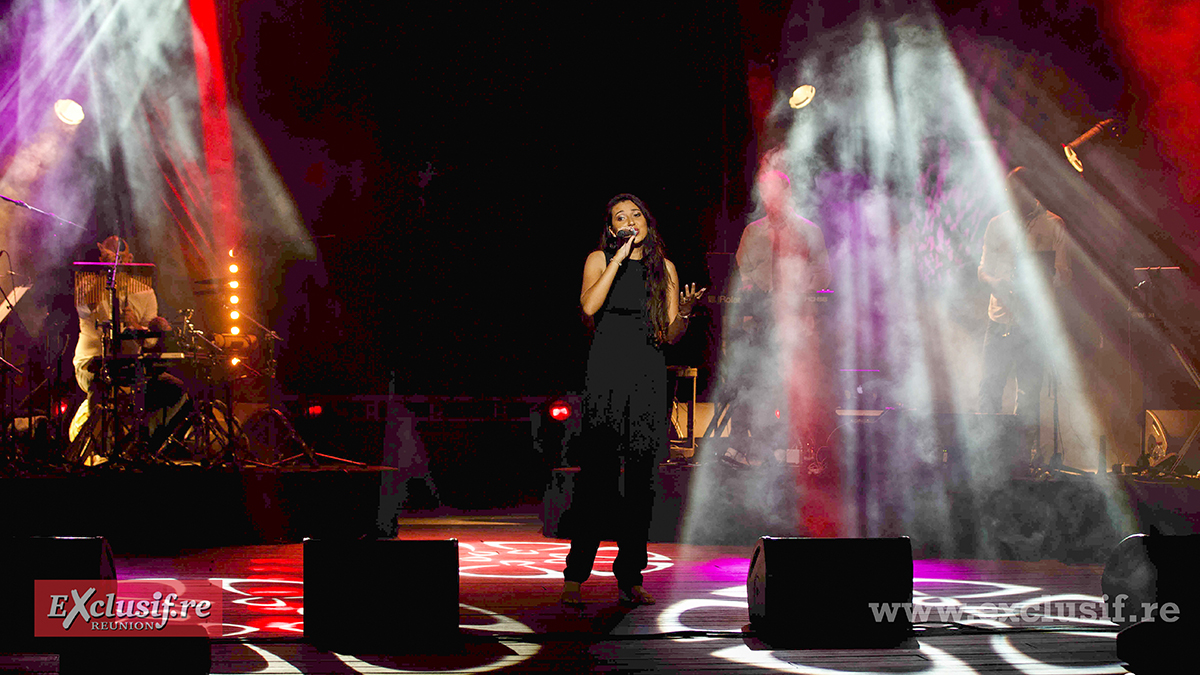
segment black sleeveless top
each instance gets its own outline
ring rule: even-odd
[[[666,394],[666,361],[662,348],[654,339],[648,324],[645,306],[648,293],[645,264],[640,260],[627,259],[618,272],[604,304],[595,316],[596,328],[588,358],[584,408],[585,433],[590,447],[595,451],[620,451],[657,454],[667,449],[668,400]]]

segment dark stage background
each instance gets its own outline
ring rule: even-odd
[[[566,3],[531,0],[501,3],[298,2],[245,0],[220,17],[232,97],[245,110],[319,247],[318,261],[274,260],[283,269],[271,320],[288,335],[279,373],[286,391],[383,393],[393,377],[397,392],[503,395],[580,389],[587,336],[577,308],[582,262],[599,235],[604,202],[624,190],[643,196],[653,211],[683,281],[709,284],[705,253],[732,251],[750,210],[748,169],[754,154],[750,73],[771,73],[782,33],[814,39],[849,20],[853,3],[704,0],[667,6],[628,2]],[[1131,155],[1156,182],[1172,183],[1183,158],[1166,152],[1143,118],[1154,99],[1155,73],[1130,74],[1140,54],[1121,49],[1141,3],[991,1],[968,5],[938,3],[947,31],[960,43],[992,44],[1065,74],[1082,98],[1070,102],[1080,131],[1108,114],[1131,118]],[[1191,237],[1194,210],[1181,206],[1168,222],[1142,217],[1136,226],[1169,231],[1162,241]],[[704,359],[703,336],[692,335],[672,356],[677,363]],[[1021,120],[1037,133],[1062,134],[1032,106]],[[905,3],[862,3],[897,13]]]
[[[551,393],[581,386],[586,333],[577,308],[582,262],[602,231],[603,205],[612,194],[629,190],[648,200],[684,279],[704,282],[704,252],[720,245],[723,176],[732,173],[730,200],[745,199],[740,175],[749,122],[736,6],[728,3],[696,3],[655,14],[610,3],[503,3],[491,7],[465,3],[243,3],[237,16],[236,91],[312,230],[328,277],[326,290],[335,316],[313,315],[321,329],[313,341],[297,333],[284,356],[281,375],[287,388],[381,392],[393,370],[398,391],[467,394]],[[327,327],[345,341],[335,345]]]

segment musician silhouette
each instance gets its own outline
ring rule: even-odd
[[[750,456],[766,463],[775,460],[774,451],[820,441],[821,389],[825,383],[821,376],[815,302],[810,302],[812,294],[827,288],[832,276],[822,229],[795,212],[790,178],[784,172],[765,166],[759,173],[757,185],[764,216],[745,226],[735,258],[737,266],[736,354],[726,356],[735,360],[733,384],[738,392],[731,419],[733,435],[749,437]]]
[[[89,275],[77,281],[76,308],[80,323],[80,332],[73,361],[77,384],[88,396],[76,412],[69,429],[69,439],[74,442],[86,425],[97,402],[99,384],[96,377],[101,368],[104,345],[102,323],[113,320],[110,292],[100,275]],[[119,275],[117,287],[119,308],[120,332],[126,339],[119,340],[118,353],[128,355],[157,349],[161,346],[159,337],[136,338],[142,330],[160,333],[170,332],[171,326],[158,312],[157,296],[150,284],[122,283]],[[185,402],[182,382],[165,371],[147,382],[146,409],[156,427],[165,428],[164,421],[174,418]],[[133,257],[127,242],[114,235],[97,244],[101,263],[133,263]],[[86,457],[84,463],[101,463],[103,458]]]
[[[1045,368],[1044,341],[1036,318],[1031,314],[1033,297],[1069,284],[1072,277],[1066,228],[1063,219],[1046,209],[1030,189],[1031,171],[1018,166],[1007,175],[1008,196],[1013,208],[990,220],[985,231],[978,277],[991,291],[988,308],[988,323],[983,346],[983,371],[978,400],[978,410],[982,413],[1001,413],[1004,389],[1011,374],[1016,380],[1015,412],[1025,433],[1026,447],[1036,451],[1040,420],[1040,396]]]

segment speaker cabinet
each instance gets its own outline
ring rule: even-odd
[[[1101,584],[1108,607],[1108,618],[1118,625],[1127,626],[1141,622],[1169,624],[1179,617],[1200,624],[1197,614],[1200,610],[1200,579],[1195,572],[1200,556],[1200,534],[1182,535],[1135,534],[1127,537],[1115,547],[1106,562]],[[1169,613],[1164,607],[1169,604],[1177,609]]]
[[[1175,536],[1135,534],[1128,537],[1116,546],[1106,563],[1102,578],[1102,588],[1107,605],[1108,619],[1122,627],[1116,639],[1117,654],[1130,671],[1143,675],[1180,672],[1180,665],[1192,657],[1196,638],[1200,635],[1200,619],[1196,616],[1200,607],[1200,582],[1196,574],[1196,564],[1200,557],[1200,535]]]
[[[913,571],[911,543],[907,537],[868,539],[761,537],[755,547],[747,579],[749,615],[752,629],[761,640],[775,647],[817,648],[892,647],[901,645],[912,637],[912,622],[904,608],[911,606],[913,595]],[[881,619],[876,613],[896,610],[893,620]]]
[[[4,556],[0,557],[0,575],[6,582],[0,595],[0,605],[13,610],[0,613],[0,652],[58,653],[59,657],[59,672],[68,675],[109,671],[134,674],[170,672],[185,675],[201,675],[209,672],[211,664],[210,644],[206,635],[194,638],[126,637],[114,638],[106,637],[34,638],[33,613],[36,580],[112,580],[117,578],[112,550],[105,537],[84,537],[34,537],[11,539],[4,542]]]
[[[27,537],[9,539],[4,542],[4,555],[0,557],[0,577],[5,580],[0,596],[0,605],[21,610],[0,612],[0,648],[11,645],[31,647],[36,644],[33,633],[34,580],[87,580],[116,579],[112,549],[104,537]]]
[[[459,619],[458,540],[310,540],[303,543],[305,639],[320,649],[344,652],[371,653],[407,653],[426,652],[432,647],[451,645],[460,639]]]

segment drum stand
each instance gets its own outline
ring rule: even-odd
[[[245,438],[240,425],[233,413],[226,386],[226,400],[219,399],[213,369],[222,350],[204,336],[191,321],[194,309],[182,310],[182,328],[180,332],[180,344],[192,363],[201,367],[200,385],[187,390],[191,407],[186,417],[179,421],[164,439],[157,450],[158,455],[168,454],[170,447],[182,447],[190,458],[197,460],[206,468],[217,466],[239,466],[246,463],[264,466],[244,456]],[[201,354],[202,349],[208,353]]]
[[[132,358],[133,377],[128,393],[122,392],[123,386],[118,380],[116,358],[112,356],[114,343],[109,336],[109,322],[99,322],[104,337],[102,354],[99,358],[102,365],[96,377],[98,384],[89,395],[89,419],[65,453],[65,459],[70,463],[88,463],[91,457],[100,457],[104,462],[119,460],[129,463],[139,460],[150,462],[160,459],[157,453],[149,454],[145,432],[145,401],[147,381],[145,363],[141,357]]]
[[[172,446],[184,448],[187,456],[199,461],[205,468],[226,465],[239,466],[245,463],[260,464],[243,456],[245,441],[241,427],[231,411],[231,406],[216,395],[217,386],[212,375],[213,358],[197,356],[194,361],[202,366],[203,372],[199,386],[189,389],[191,408],[186,417],[176,425],[160,446],[158,454],[166,454]]]
[[[324,459],[344,464],[363,467],[367,464],[314,451],[303,439],[295,429],[286,415],[277,404],[278,388],[275,378],[276,372],[275,345],[280,336],[259,322],[253,317],[241,310],[241,318],[250,322],[260,329],[264,339],[265,361],[263,372],[258,374],[266,379],[270,401],[266,409],[255,414],[260,419],[274,420],[270,424],[279,426],[284,436],[276,442],[274,438],[269,439],[278,447],[290,442],[297,446],[301,451],[267,465],[276,468],[304,459],[313,467],[320,466],[319,459]],[[247,420],[248,427],[252,420]]]

